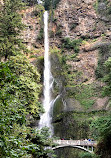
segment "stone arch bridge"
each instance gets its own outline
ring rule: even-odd
[[[67,147],[71,147],[76,148],[87,151],[88,152],[93,153],[94,151],[94,147],[96,147],[97,143],[96,141],[82,140],[56,140],[52,141],[56,144],[56,146],[52,148],[54,150],[60,148]]]

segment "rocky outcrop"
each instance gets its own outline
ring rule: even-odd
[[[33,46],[32,44],[36,42],[37,36],[39,32],[40,28],[39,22],[36,16],[33,15],[34,7],[30,7],[25,10],[22,10],[21,13],[23,16],[22,20],[26,27],[22,34],[22,36],[24,40],[24,42],[28,45],[28,49],[29,48]]]
[[[97,111],[102,110],[108,110],[107,107],[109,101],[109,97],[106,97],[102,98],[97,98],[96,102],[95,103],[92,108],[94,109],[92,110],[99,110]]]
[[[41,13],[41,17],[37,15],[36,14],[37,9],[36,6],[31,6],[33,7],[27,7],[24,11],[23,9],[20,13],[22,16],[22,20],[25,26],[25,27],[24,31],[23,31],[21,36],[24,42],[24,43],[28,49],[29,49],[31,53],[29,53],[28,57],[33,64],[34,62],[36,57],[36,56],[40,56],[43,55],[44,50],[43,45],[43,40],[38,40],[38,38],[41,28],[41,23],[43,23],[42,15],[43,13],[42,14],[43,10],[43,8],[42,6],[40,11]],[[30,58],[31,55],[35,57],[32,57]]]
[[[95,42],[91,44],[86,45],[83,47],[82,48],[83,51],[86,52],[93,51],[105,46],[105,47],[111,45],[111,42],[110,41],[106,42],[108,41],[104,42],[102,41],[99,41]]]
[[[92,38],[94,38],[99,36],[104,32],[104,28],[102,26],[102,22],[100,26],[100,22],[98,21],[98,17],[95,10],[93,6],[95,2],[95,0],[83,1],[84,0],[75,1],[77,0],[72,1],[68,0],[61,0],[55,14],[55,18],[57,18],[57,24],[60,25],[60,26],[62,30],[62,36],[68,36],[71,38],[78,38],[81,36],[85,37],[86,36]]]

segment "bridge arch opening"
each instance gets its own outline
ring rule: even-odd
[[[83,146],[84,147],[80,146],[77,146],[73,145],[75,146],[71,145],[60,145],[62,146],[58,146],[51,148],[54,150],[61,148],[69,147],[73,148],[77,148],[81,150],[83,150],[90,153],[93,153],[93,149],[94,150],[92,146],[90,151],[87,147]]]

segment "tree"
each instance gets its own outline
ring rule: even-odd
[[[45,10],[49,10],[50,9],[52,4],[52,0],[44,0],[44,4]]]
[[[109,113],[109,115],[102,117],[99,118],[93,121],[91,125],[91,130],[93,134],[93,137],[97,140],[98,138],[99,143],[98,143],[96,151],[97,155],[100,155],[100,158],[109,158],[111,155],[111,149],[110,151],[111,147],[111,113]]]
[[[22,1],[28,4],[28,5],[33,6],[35,4],[37,4],[37,0],[24,0]]]
[[[44,4],[45,10],[51,10],[49,9],[54,8],[54,10],[57,6],[57,4],[61,1],[59,0],[44,0]]]
[[[109,57],[107,61],[106,61],[104,65],[106,70],[106,74],[103,79],[104,82],[105,80],[106,86],[104,86],[103,91],[104,95],[111,96],[111,57]]]
[[[61,1],[59,0],[52,0],[53,8],[56,8],[58,3]]]
[[[40,82],[40,77],[39,73],[35,70],[35,67],[31,64],[30,64],[28,60],[25,56],[26,55],[20,54],[22,55],[18,54],[20,55],[12,56],[10,57],[8,61],[1,65],[1,73],[4,69],[4,64],[6,68],[6,64],[10,73],[14,75],[12,76],[16,76],[16,81],[13,82],[12,78],[11,81],[7,84],[11,84],[12,85],[8,85],[8,90],[9,94],[11,92],[15,97],[19,98],[21,102],[24,106],[34,117],[34,114],[37,118],[39,115],[40,110],[41,112],[41,107],[39,102],[38,101],[38,96],[41,90],[41,86],[39,82]],[[4,76],[3,74],[4,80],[2,77],[2,83],[5,87],[6,84],[5,77],[7,78],[7,76],[6,77],[4,73]],[[6,75],[11,76],[8,73]],[[10,92],[9,90],[10,88]]]
[[[8,56],[13,55],[15,55],[18,50],[20,49],[21,45],[21,41],[20,37],[17,37],[21,35],[20,34],[21,30],[23,30],[24,26],[21,21],[21,15],[18,13],[20,9],[21,9],[23,5],[21,1],[22,0],[4,0],[4,4],[1,8],[0,19],[0,57],[5,57],[5,61],[6,60]]]
[[[1,88],[0,95],[0,157],[8,157],[13,158],[11,157],[19,158],[26,157],[30,158],[31,157],[35,158],[44,157],[48,155],[46,154],[51,152],[48,150],[44,150],[45,145],[46,146],[50,146],[51,144],[51,140],[49,139],[48,130],[46,129],[40,131],[36,129],[35,131],[33,128],[29,127],[30,123],[29,120],[39,116],[39,114],[42,109],[40,105],[38,100],[38,96],[40,92],[40,86],[39,81],[40,77],[38,73],[34,68],[34,66],[30,64],[28,60],[23,54],[15,56],[11,56],[6,62],[0,62],[0,90]]]

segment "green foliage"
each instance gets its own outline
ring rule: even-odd
[[[44,10],[44,7],[41,5],[36,5],[33,12],[34,16],[36,16],[42,18]]]
[[[106,69],[104,65],[105,62],[108,58],[109,57],[111,56],[111,46],[109,45],[110,46],[104,45],[100,48],[99,55],[98,66],[95,72],[97,78],[103,78],[106,73]]]
[[[45,10],[49,10],[53,8],[54,9],[56,9],[57,5],[60,1],[61,0],[44,0],[44,4]]]
[[[111,15],[111,6],[108,6],[107,14]]]
[[[37,40],[42,40],[43,42],[44,35],[44,31],[42,27],[39,32],[39,34],[37,38]]]
[[[58,27],[56,34],[54,35],[59,36],[63,35],[62,34],[62,30],[59,28]]]
[[[107,16],[105,17],[110,18],[111,12],[111,2],[107,0],[96,0],[96,3],[95,1],[94,7],[97,13],[103,16]],[[108,18],[108,20],[109,20],[109,19]]]
[[[89,108],[94,104],[95,100],[90,98],[93,97],[96,95],[96,91],[95,93],[94,89],[92,85],[84,85],[76,88],[75,86],[76,90],[75,89],[76,92],[75,97],[81,104],[82,105],[87,109]]]
[[[80,158],[94,158],[91,156],[93,155],[87,152],[85,154],[84,152],[80,154]]]
[[[26,5],[33,6],[35,4],[37,4],[37,0],[22,0],[26,3],[28,4]]]
[[[52,0],[44,0],[44,4],[45,10],[50,10],[52,5]]]
[[[18,99],[20,103],[24,105],[24,107],[29,111],[30,109],[30,113],[36,116],[36,118],[40,111],[39,110],[41,109],[38,100],[38,94],[39,96],[41,85],[40,87],[39,81],[39,77],[40,77],[38,73],[34,68],[34,66],[30,64],[26,57],[24,56],[17,55],[17,56],[10,57],[10,60],[5,63],[0,63],[0,73],[1,75],[0,80],[1,84],[0,85],[2,90],[1,95],[1,97],[4,103],[7,104],[8,100],[8,99],[12,98],[14,97]],[[16,75],[16,79],[15,77]],[[9,98],[8,97],[9,95]]]
[[[75,85],[77,85],[77,82],[79,84],[80,83],[80,78],[82,76],[82,72],[79,72],[79,71],[74,71],[74,72],[71,72],[70,70],[67,72],[67,80],[69,80],[67,81],[67,87],[70,87],[71,88],[71,87],[76,87]],[[73,90],[72,96],[71,94],[69,91],[70,95],[73,97],[74,97],[75,91]],[[71,60],[71,57],[74,57],[74,56],[69,56]],[[73,59],[74,60],[74,59]],[[70,68],[69,69],[70,69]]]
[[[56,77],[57,81],[59,78],[59,83],[64,84],[62,85],[66,85],[67,81],[66,74],[67,76],[67,70],[66,59],[65,55],[61,55],[61,50],[55,47],[51,49],[50,48],[51,56],[51,60],[52,68],[52,72],[55,79]]]
[[[51,141],[49,138],[49,133],[48,129],[42,129],[41,131],[33,129],[31,126],[32,121],[35,121],[35,119],[39,118],[40,112],[44,112],[39,101],[39,97],[41,90],[40,80],[40,76],[38,72],[34,66],[30,63],[26,56],[22,53],[25,49],[20,39],[20,33],[24,26],[21,22],[21,17],[18,13],[22,7],[21,0],[4,0],[4,6],[1,7],[0,20],[0,56],[2,59],[8,59],[3,62],[0,62],[0,90],[1,88],[0,95],[0,157],[5,158],[31,158],[48,157],[47,153],[51,152],[49,149],[45,150],[44,147],[47,146],[51,146]]]
[[[71,39],[67,37],[68,38],[64,38],[62,41],[63,43],[62,47],[69,50],[72,49],[73,49],[75,53],[78,53],[79,51],[79,47],[82,41],[82,39],[73,40],[69,40]]]
[[[75,29],[78,24],[79,23],[73,23],[70,28],[70,30],[71,30]]]
[[[61,51],[61,50],[56,47],[54,47],[50,49],[51,54],[55,54],[59,56],[59,60],[60,60],[61,54],[60,55]]]
[[[22,49],[25,49],[22,44],[20,38],[18,38],[19,33],[20,33],[22,29],[23,31],[24,26],[21,21],[21,17],[18,12],[21,8],[22,10],[22,5],[21,0],[12,0],[14,1],[9,0],[5,0],[4,3],[4,7],[2,7],[0,15],[0,57],[5,57],[6,60],[7,58],[7,57],[11,55],[15,55],[18,50],[22,47]]]
[[[54,9],[58,6],[56,5],[61,1],[59,0],[55,0],[51,1],[53,2],[53,7]]]
[[[67,60],[72,60],[76,59],[77,54],[74,53],[74,54],[67,56]]]
[[[98,0],[96,0],[96,2],[94,4],[94,8],[96,11],[97,13],[98,11]]]
[[[84,152],[80,153],[80,158],[100,158],[100,157],[94,154],[92,154],[87,152]]]
[[[104,46],[100,48],[100,57],[98,62],[98,66],[95,73],[97,78],[102,79],[102,82],[103,80],[106,84],[103,88],[103,95],[106,96],[110,96],[111,92],[111,57],[110,59],[111,51],[111,47],[110,45],[108,46]]]
[[[44,82],[43,81],[43,76],[44,62],[44,56],[39,56],[37,59],[36,63],[38,70],[41,75],[40,77],[40,81]]]
[[[106,82],[106,84],[103,88],[103,94],[107,96],[111,96],[111,57],[109,57],[107,61],[106,61],[104,65],[105,65],[106,70],[106,74],[103,79],[104,82]]]
[[[51,146],[52,142],[52,140],[48,137],[41,131],[28,128],[24,126],[20,126],[17,124],[15,124],[12,128],[12,133],[8,132],[8,136],[6,132],[3,136],[3,133],[0,140],[0,150],[1,156],[5,158],[6,157],[11,157],[9,158],[15,157],[19,158],[24,157],[24,156],[29,158],[30,157],[38,158],[43,156],[48,158],[47,152],[48,153],[52,153],[52,151],[47,149],[48,150],[44,150],[44,147],[47,146]],[[44,133],[46,134],[48,132]]]
[[[49,137],[49,134],[48,129],[43,129],[40,134],[40,132],[29,127],[26,125],[29,125],[29,119],[33,118],[38,117],[39,114],[41,110],[40,102],[39,104],[38,100],[38,96],[40,92],[39,75],[38,73],[33,66],[29,63],[27,58],[22,54],[22,56],[20,55],[10,57],[10,58],[11,59],[6,62],[2,63],[1,61],[0,66],[0,90],[1,88],[0,95],[0,147],[0,151],[1,157],[18,157],[16,158],[27,156],[25,157],[30,157],[32,154],[34,158],[39,157],[45,155],[47,156],[48,150],[44,151],[44,146],[49,146],[51,142],[48,137]]]
[[[93,132],[92,131],[94,138],[95,140],[96,138],[96,140],[100,137],[104,138],[108,136],[109,135],[111,135],[111,114],[108,115],[105,117],[106,116],[98,118],[97,118],[93,121],[91,125],[91,129]]]
[[[35,69],[33,65],[30,64],[26,57],[22,55],[23,56],[19,55],[10,57],[10,60],[5,63],[6,64],[7,64],[11,71],[17,78],[16,82],[14,86],[13,91],[18,91],[15,93],[16,92],[12,92],[19,97],[21,101],[27,108],[28,111],[29,109],[32,114],[36,114],[39,113],[39,106],[40,106],[37,102],[39,93],[40,91],[40,87],[41,87],[39,83],[40,79],[40,77],[38,73]]]
[[[96,151],[97,155],[100,155],[100,158],[105,158],[103,157],[107,158],[110,157],[111,153],[110,147],[111,145],[111,113],[107,114],[109,115],[103,117],[97,118],[91,123],[91,128],[93,135],[94,138],[99,139],[99,140]]]

